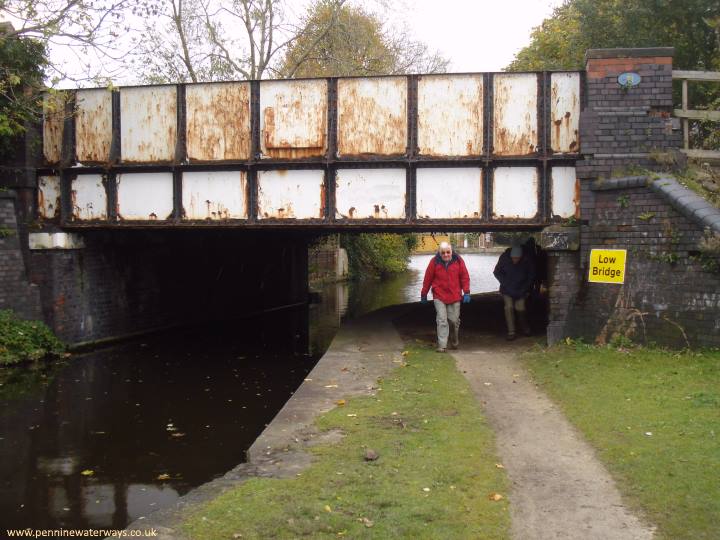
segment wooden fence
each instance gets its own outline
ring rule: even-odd
[[[714,150],[694,149],[690,148],[689,127],[689,120],[695,120],[720,122],[720,111],[706,110],[697,110],[688,108],[688,81],[710,81],[720,83],[720,72],[691,71],[673,70],[672,75],[674,80],[682,80],[682,109],[674,109],[674,115],[682,120],[683,138],[683,152],[690,157],[697,158],[713,158],[720,159],[720,150]],[[720,129],[720,123],[717,128]]]

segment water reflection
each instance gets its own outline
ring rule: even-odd
[[[318,358],[309,355],[307,309],[219,325],[169,333],[146,341],[75,358],[20,391],[10,381],[29,369],[2,370],[0,425],[0,528],[118,527],[169,504],[194,487],[224,473],[245,460],[245,451],[303,380]]]

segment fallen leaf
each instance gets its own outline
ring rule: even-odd
[[[341,399],[336,401],[336,405],[340,406],[344,406],[346,403],[347,402],[343,399]]]
[[[351,414],[347,414],[347,417],[357,417],[358,415],[354,413],[349,413]]]
[[[495,464],[496,468],[500,469],[504,469],[505,468],[503,464],[499,463],[497,463]]]
[[[502,500],[504,497],[500,494],[494,492],[488,495],[489,500],[496,501]]]
[[[325,511],[328,512],[332,512],[332,510],[330,506],[329,505],[325,505],[324,508]]]
[[[170,475],[166,473],[161,473],[163,474],[158,475],[156,479],[159,480],[168,480],[170,479]]]
[[[645,435],[647,436],[651,436],[654,434],[651,432],[645,432]]]
[[[426,487],[422,489],[424,492],[430,492],[430,488]]]
[[[402,351],[401,355],[403,356],[407,356],[409,353],[409,351],[405,350],[407,351]]]
[[[323,387],[328,388],[338,388],[338,385],[336,384],[328,384],[330,385],[326,385]]]
[[[94,475],[94,471],[89,469],[88,469],[81,471],[81,475],[86,476],[90,476]]]
[[[369,528],[373,527],[374,523],[373,521],[365,517],[364,517],[359,520],[368,528]]]

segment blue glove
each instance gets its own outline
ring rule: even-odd
[[[469,293],[465,293],[463,296],[462,303],[466,304],[470,303],[471,299],[471,298]]]
[[[422,295],[421,298],[421,303],[424,304],[428,303],[428,300],[427,295]]]

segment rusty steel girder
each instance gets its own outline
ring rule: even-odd
[[[38,217],[69,227],[144,227],[225,226],[254,228],[301,227],[333,229],[430,229],[437,226],[479,230],[540,226],[578,215],[579,189],[574,166],[580,155],[579,127],[583,74],[579,72],[484,73],[203,83],[65,91],[46,96],[43,129],[42,164],[38,169]]]

